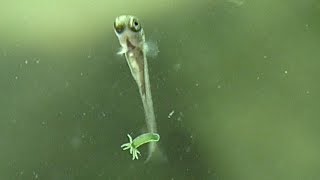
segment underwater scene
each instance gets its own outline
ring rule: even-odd
[[[0,180],[214,180],[319,180],[320,156],[320,1],[316,0],[164,0],[152,1],[106,0],[50,1],[30,0],[15,1],[1,0],[0,12]]]

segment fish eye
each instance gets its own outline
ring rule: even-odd
[[[139,32],[141,29],[141,25],[140,24],[136,18],[134,18],[130,20],[132,21],[129,23],[129,25],[130,29],[135,32]]]
[[[122,24],[120,24],[115,21],[114,23],[114,27],[115,31],[119,34],[123,32],[125,28],[125,25],[121,23]]]

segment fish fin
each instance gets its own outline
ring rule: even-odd
[[[145,163],[164,163],[168,162],[168,158],[166,156],[160,148],[158,143],[160,142],[150,142],[149,145],[149,149],[148,156],[144,162]]]
[[[121,47],[120,47],[119,51],[117,53],[118,55],[122,55],[126,53],[128,50],[127,48]]]
[[[154,58],[158,55],[160,51],[159,50],[158,45],[156,41],[146,41],[144,45],[144,51],[146,54],[146,56],[153,58]]]
[[[152,162],[157,163],[164,163],[168,161],[168,159],[159,146],[159,141],[155,142],[149,142],[148,145],[148,155],[144,162],[144,163],[148,163]],[[141,133],[148,133],[147,127],[145,126],[143,126],[140,130]],[[161,142],[161,137],[160,140]]]

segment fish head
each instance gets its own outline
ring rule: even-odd
[[[137,47],[142,49],[145,41],[145,38],[144,31],[141,25],[139,20],[135,16],[127,15],[121,15],[116,18],[114,22],[114,30],[119,40],[120,44],[124,49],[128,50],[137,48]]]

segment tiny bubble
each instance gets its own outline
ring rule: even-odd
[[[310,24],[305,24],[305,28],[308,30],[310,26],[308,25]]]
[[[257,79],[258,80],[261,78],[258,76]]]
[[[264,55],[263,58],[266,59],[267,57],[268,56]]]

